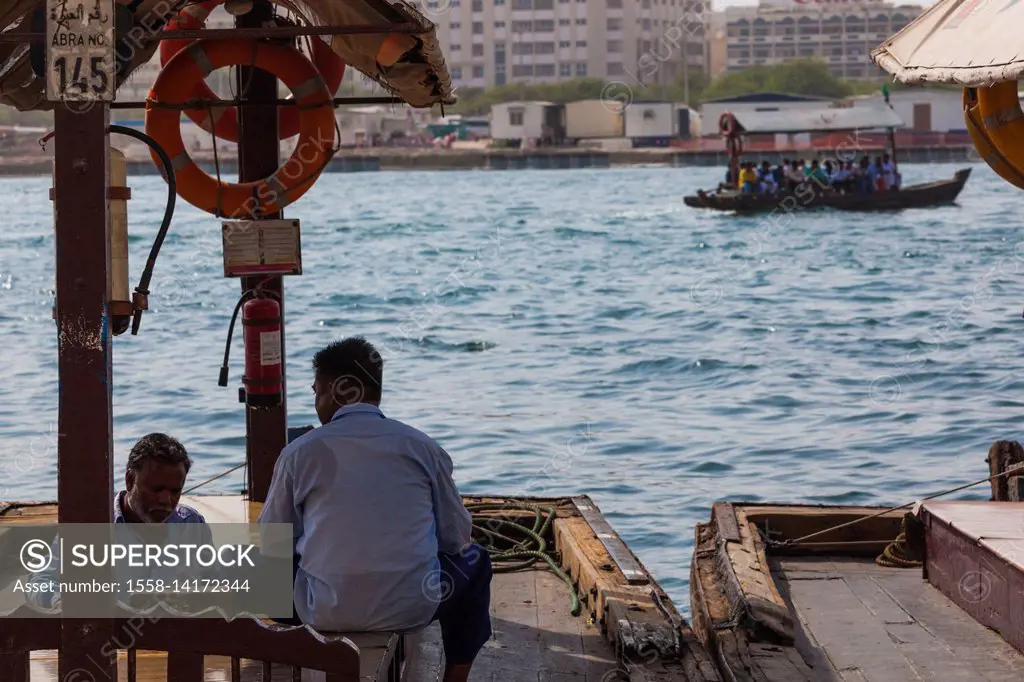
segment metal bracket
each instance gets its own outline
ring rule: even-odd
[[[628,583],[632,585],[645,585],[651,583],[648,575],[618,535],[603,516],[587,498],[574,496],[573,501],[576,507],[593,530],[625,577]]]

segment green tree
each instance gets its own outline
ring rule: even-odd
[[[825,62],[817,59],[792,60],[777,66],[755,66],[743,70],[725,74],[715,79],[702,93],[702,101],[762,92],[779,92],[802,95],[832,98],[841,98],[854,94],[854,89],[848,82],[833,76]]]

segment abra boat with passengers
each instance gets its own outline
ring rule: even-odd
[[[868,134],[875,132],[880,138],[886,132],[887,146],[895,167],[897,154],[893,129],[904,126],[904,121],[888,106],[845,107],[767,112],[727,112],[722,115],[719,126],[729,153],[729,182],[723,183],[714,191],[700,190],[683,198],[688,207],[743,213],[781,212],[823,208],[847,211],[876,211],[931,207],[954,203],[970,175],[971,168],[959,169],[952,179],[869,192],[842,190],[810,178],[795,187],[783,182],[776,192],[744,192],[739,183],[744,138],[751,135],[849,133],[848,138],[830,144],[828,152],[833,163],[844,164],[868,153],[867,145],[873,140]]]
[[[451,80],[431,22],[408,3],[385,0],[228,0],[236,28],[207,30],[203,22],[219,1],[189,2],[182,0],[94,0],[70,8],[61,0],[17,0],[2,9],[0,102],[20,108],[55,111],[53,189],[58,355],[57,500],[0,500],[0,568],[9,569],[20,553],[12,529],[29,524],[109,524],[113,519],[112,348],[138,334],[162,242],[172,225],[177,196],[210,214],[209,229],[222,235],[224,276],[239,279],[246,364],[240,396],[246,419],[243,492],[227,495],[186,494],[181,501],[200,511],[210,524],[254,522],[267,495],[276,459],[297,430],[288,428],[285,399],[284,277],[303,274],[299,219],[282,217],[283,208],[311,190],[337,150],[334,107],[354,100],[334,97],[346,65],[376,80],[395,96],[355,99],[362,103],[407,103],[418,108],[453,102]],[[473,666],[472,680],[533,680],[719,682],[719,674],[670,599],[587,497],[526,498],[497,495],[464,498],[474,520],[474,538],[487,546],[496,571],[491,594],[492,637]],[[115,617],[41,617],[24,602],[0,618],[0,681],[5,682],[151,682],[254,681],[324,679],[328,682],[436,681],[444,664],[437,625],[415,634],[315,631],[312,627],[279,625],[258,614],[221,618],[147,618],[119,610]],[[110,135],[128,135],[148,145],[169,186],[163,223],[134,293],[128,282],[128,189],[124,154],[110,146]],[[239,144],[239,183],[199,168],[181,139],[181,111],[207,130]],[[115,101],[115,90],[160,49],[163,67],[146,102]],[[236,66],[236,99],[220,100],[202,82],[213,69]],[[146,108],[146,133],[109,124],[110,108]],[[297,136],[295,151],[282,166],[279,141]],[[293,99],[277,98],[278,78],[292,90]],[[308,56],[295,45],[302,36],[312,41]],[[0,585],[0,597],[10,597],[13,581]],[[79,598],[72,589],[63,601],[66,606]]]

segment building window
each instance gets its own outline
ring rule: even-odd
[[[483,34],[483,22],[473,22],[472,29],[472,34]]]
[[[607,52],[612,53],[621,53],[623,45],[621,40],[608,40],[607,43]]]
[[[504,72],[495,74],[495,85],[500,86],[506,84],[506,77]]]
[[[559,25],[562,26],[567,26],[571,25],[571,20],[567,19],[559,19]]]
[[[623,75],[624,71],[623,64],[619,62],[614,63],[607,63],[607,74],[610,76],[616,76]]]
[[[472,57],[484,57],[484,46],[481,42],[480,44],[472,44]]]
[[[622,26],[621,22],[621,18],[608,18],[607,21],[607,30],[612,31],[621,30]]]
[[[606,0],[606,4],[607,8],[612,9],[622,9],[622,0]]]
[[[549,33],[554,31],[554,20],[535,20],[533,23],[535,32],[545,33]]]
[[[522,126],[524,122],[524,110],[520,108],[509,108],[509,124],[512,126]]]
[[[495,21],[494,24],[494,28],[498,29],[499,28],[505,28],[506,25],[504,21]]]
[[[473,0],[472,5],[472,12],[483,12],[483,0]]]
[[[513,68],[513,76],[516,77],[533,76],[533,65],[515,65]]]
[[[535,70],[535,76],[546,76],[550,77],[555,75],[555,68],[554,64],[537,64]]]
[[[473,66],[473,79],[480,79],[484,77],[484,66]]]
[[[587,42],[584,40],[580,40],[575,42],[576,47],[580,47],[584,48],[587,47]]]
[[[571,41],[560,41],[559,43],[559,47],[562,48],[569,48],[573,45]]]
[[[532,55],[534,52],[534,43],[518,43],[512,45],[512,55]]]
[[[575,24],[578,25],[586,25],[587,21],[586,22],[586,18],[579,18],[575,20]]]
[[[513,0],[513,8],[519,10],[527,10],[532,9],[532,0]]]
[[[453,80],[460,80],[462,77],[462,68],[454,65],[451,69],[451,75]]]
[[[513,21],[511,29],[513,33],[521,33],[532,32],[532,21]]]
[[[459,30],[460,28],[460,22],[451,22],[450,25],[450,29],[454,31],[455,30]]]
[[[461,49],[461,45],[459,44],[451,44],[450,47],[450,51],[454,52],[462,50]]]
[[[587,65],[584,61],[576,64],[576,77],[585,77],[587,74]]]
[[[572,65],[569,63],[561,63],[559,66],[559,75],[562,77],[571,77],[572,73]]]

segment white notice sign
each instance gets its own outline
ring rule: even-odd
[[[47,0],[47,99],[51,101],[113,101],[116,87],[115,74],[115,0]]]

